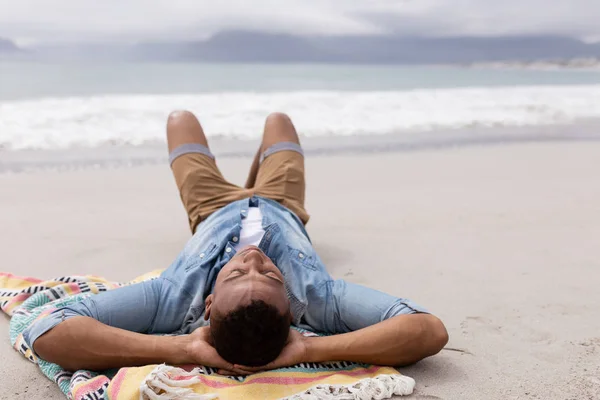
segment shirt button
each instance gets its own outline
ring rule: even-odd
[[[304,258],[304,254],[303,253],[299,253],[299,258],[302,258],[300,259]]]
[[[199,256],[201,257],[199,258],[204,258],[205,257],[205,253],[201,253]]]
[[[234,236],[232,239],[233,242],[238,242],[238,237]]]
[[[229,247],[227,247],[226,250],[227,253],[229,253],[233,250]]]

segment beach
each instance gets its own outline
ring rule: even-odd
[[[600,399],[600,219],[600,140],[584,141],[545,141],[344,154],[307,153],[307,209],[312,216],[307,228],[315,246],[332,275],[414,300],[445,321],[451,340],[440,354],[399,371],[417,380],[414,399]],[[150,270],[168,267],[190,236],[187,220],[167,163],[150,163],[137,165],[58,171],[8,172],[0,175],[0,239],[2,243],[2,271],[45,279],[72,274],[94,274],[118,281],[127,281]],[[0,349],[1,399],[63,399],[63,394],[37,368],[9,346],[7,316],[0,317],[4,339]],[[252,158],[240,153],[237,157],[218,157],[218,165],[229,180],[242,185]]]

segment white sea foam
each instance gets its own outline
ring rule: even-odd
[[[265,116],[274,110],[290,113],[301,134],[305,136],[379,134],[410,132],[425,130],[496,126],[530,126],[568,123],[581,119],[600,118],[600,85],[581,86],[512,87],[494,88],[424,89],[405,91],[356,92],[315,91],[268,93],[231,92],[212,94],[182,95],[121,95],[43,99],[0,102],[0,148],[11,150],[20,149],[54,149],[78,146],[93,147],[108,144],[140,145],[147,142],[164,141],[166,119],[170,110],[187,109],[194,111],[200,118],[208,136],[221,135],[225,136],[255,138],[260,136]]]

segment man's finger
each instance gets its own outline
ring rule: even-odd
[[[237,375],[249,375],[253,373],[254,373],[254,371],[235,365],[232,364],[230,368],[229,367],[226,369],[233,372]]]
[[[245,376],[250,374],[253,372],[249,372],[239,369],[234,369],[230,370],[224,369],[220,369],[216,372],[220,375],[229,376]]]
[[[254,373],[253,371],[248,371],[243,369],[239,369],[237,368],[233,370],[239,375],[245,376],[250,375]]]
[[[265,367],[251,367],[239,365],[234,365],[234,369],[235,368],[239,370],[245,371],[248,373],[255,373],[263,371]]]
[[[234,365],[234,368],[252,373],[275,369],[277,368],[273,362],[270,363],[264,366],[255,367],[251,367],[240,365]]]

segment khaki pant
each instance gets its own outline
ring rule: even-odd
[[[222,175],[213,158],[205,154],[195,153],[188,153],[177,157],[171,165],[181,198],[188,215],[190,227],[193,233],[199,223],[216,211],[232,202],[257,195],[279,202],[297,215],[305,225],[309,221],[309,216],[304,208],[305,192],[304,156],[298,152],[287,150],[273,152],[265,158],[260,165],[254,187],[249,189],[243,188],[228,182]]]

